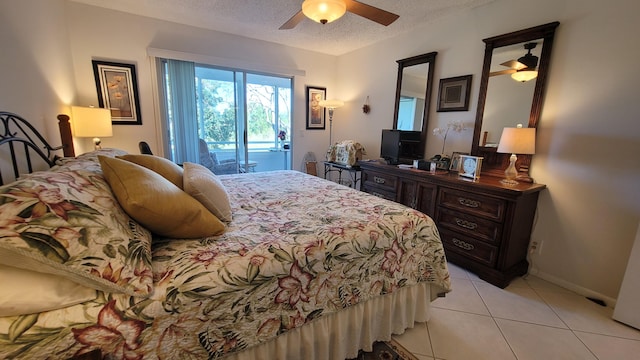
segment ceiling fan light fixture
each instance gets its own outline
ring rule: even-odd
[[[341,0],[305,0],[302,5],[302,11],[305,16],[319,23],[324,24],[332,22],[343,16],[346,12],[346,4]]]
[[[518,70],[518,71],[512,74],[511,73],[512,80],[513,79],[520,82],[526,82],[535,79],[538,75],[538,71],[534,69],[525,68],[525,69]]]

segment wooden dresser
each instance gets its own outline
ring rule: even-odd
[[[521,183],[515,186],[505,186],[500,183],[500,178],[486,176],[474,181],[458,177],[457,173],[441,171],[433,175],[427,171],[412,169],[401,169],[397,167],[376,162],[360,162],[361,172],[361,190],[377,196],[401,203],[425,213],[434,219],[438,227],[448,260],[475,273],[484,280],[504,289],[514,277],[526,274],[529,265],[526,256],[536,211],[538,195],[546,186],[539,184]]]

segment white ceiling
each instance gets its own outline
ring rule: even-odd
[[[302,0],[70,0],[75,2],[102,7],[148,17],[219,31],[333,55],[340,55],[391,37],[401,34],[426,23],[457,12],[489,3],[496,0],[362,0],[361,2],[392,12],[401,16],[394,23],[386,27],[356,15],[349,13],[334,22],[324,25],[305,19],[292,30],[278,30],[278,28],[301,9]]]

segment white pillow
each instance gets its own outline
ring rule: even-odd
[[[219,219],[226,222],[232,221],[232,215],[229,197],[225,187],[215,174],[205,167],[195,163],[186,162],[183,164],[184,170],[183,181],[184,187],[184,191],[196,199],[206,208]]]
[[[2,284],[2,292],[0,292],[0,317],[30,314],[62,308],[95,299],[97,295],[96,290],[81,285],[60,276],[21,269],[0,264],[0,284]]]

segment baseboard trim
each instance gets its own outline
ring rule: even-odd
[[[607,307],[614,308],[618,300],[610,297],[567,281],[550,274],[540,271],[536,268],[532,267],[529,271],[529,274],[540,278],[544,280],[574,292],[585,297],[594,298],[602,300],[606,303]]]

